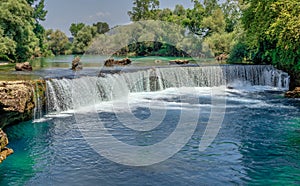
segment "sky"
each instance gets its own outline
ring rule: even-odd
[[[46,19],[42,24],[46,29],[58,29],[64,32],[69,36],[71,36],[69,28],[72,23],[78,23],[82,22],[90,25],[97,22],[106,22],[112,27],[118,25],[122,25],[129,24],[130,20],[127,12],[131,10],[133,6],[133,0],[45,0],[45,8],[48,12]],[[176,4],[182,4],[184,7],[189,8],[193,6],[190,0],[160,0],[160,8],[167,8],[174,9]]]

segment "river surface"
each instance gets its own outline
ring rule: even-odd
[[[153,93],[139,93],[131,94],[128,99],[134,114],[137,118],[144,119],[150,116],[149,107],[154,111],[163,102],[167,110],[164,121],[158,129],[151,132],[133,132],[123,126],[115,115],[123,110],[115,107],[113,112],[110,106],[111,102],[107,102],[97,106],[99,116],[106,126],[111,129],[116,137],[128,143],[136,145],[156,143],[169,135],[176,126],[180,113],[185,109],[192,113],[199,111],[194,109],[200,106],[201,110],[197,128],[189,141],[179,152],[169,159],[163,162],[149,166],[139,167],[128,166],[115,163],[98,154],[85,140],[80,131],[73,113],[66,113],[53,117],[49,116],[47,122],[35,122],[31,121],[8,127],[6,130],[10,139],[10,147],[15,150],[15,154],[8,158],[0,167],[0,185],[234,185],[238,184],[263,185],[296,185],[300,183],[300,142],[299,138],[300,132],[300,100],[291,100],[283,98],[282,93],[266,91],[267,87],[249,87],[245,89],[234,90],[226,89],[226,114],[219,133],[214,141],[205,151],[201,152],[198,149],[205,124],[208,119],[207,110],[209,110],[209,89],[198,88],[199,95],[190,95],[188,91],[177,89],[168,89],[164,91]],[[200,102],[189,103],[189,96],[196,96]],[[146,103],[151,99],[151,105]]]
[[[236,81],[227,86],[200,87],[187,85],[165,87],[161,90],[151,91],[150,83],[147,91],[134,91],[124,89],[117,91],[112,90],[113,94],[111,99],[102,100],[91,104],[94,100],[79,108],[75,107],[69,107],[70,100],[65,100],[57,95],[53,97],[51,108],[43,117],[16,125],[10,126],[5,129],[10,141],[9,147],[14,149],[15,153],[9,157],[0,166],[0,185],[171,185],[300,185],[300,99],[285,99],[280,88],[272,86],[253,85],[249,82]],[[163,161],[147,166],[133,166],[117,163],[105,154],[101,153],[97,147],[110,147],[105,152],[115,148],[114,144],[99,138],[108,139],[108,136],[98,136],[99,140],[91,142],[87,135],[86,131],[98,130],[99,123],[103,124],[112,137],[131,146],[149,146],[159,143],[173,134],[182,122],[185,117],[184,125],[188,126],[195,122],[195,128],[191,135],[177,153]],[[214,123],[217,134],[212,143],[204,150],[198,150],[212,117],[217,117],[224,114],[221,122]],[[49,80],[48,84],[54,87],[60,87],[61,93],[67,94],[69,79]],[[159,123],[155,128],[145,131],[131,129],[140,125],[146,126],[155,122]],[[217,107],[224,108],[212,113],[216,101],[223,101],[227,101]],[[167,79],[166,74],[172,70],[165,69],[160,72]],[[90,96],[77,98],[87,103]],[[87,89],[77,95],[89,95]],[[172,149],[177,142],[164,147]],[[128,157],[119,157],[120,160],[133,160]],[[115,74],[111,79],[117,79]],[[95,116],[99,120],[92,120]],[[85,79],[86,84],[90,79]]]

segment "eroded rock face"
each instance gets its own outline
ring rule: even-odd
[[[285,93],[285,97],[290,98],[300,98],[300,87],[296,87],[293,91],[289,91]]]
[[[2,128],[7,125],[16,123],[32,119],[33,111],[35,106],[34,99],[34,89],[32,83],[33,82],[23,81],[0,81],[0,127]]]
[[[0,129],[0,163],[7,158],[7,156],[11,155],[13,152],[13,150],[6,147],[8,144],[8,140],[7,136],[1,128]]]

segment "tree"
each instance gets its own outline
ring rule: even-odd
[[[227,31],[225,32],[230,32],[234,31],[234,29],[240,19],[242,14],[241,9],[241,4],[242,4],[241,0],[226,0],[226,2],[222,4],[222,8],[225,18],[226,26],[225,30]]]
[[[86,51],[88,47],[91,43],[93,39],[97,34],[97,28],[93,26],[86,26],[79,30],[74,39],[73,45],[73,49],[72,49],[74,53],[78,54],[82,54]]]
[[[66,54],[67,52],[70,48],[70,43],[66,34],[59,30],[52,31],[54,30],[51,29],[46,31],[47,40],[47,44],[50,51],[51,50],[53,54],[57,55]]]
[[[130,16],[130,20],[133,21],[138,21],[142,20],[155,19],[157,14],[157,11],[159,7],[159,0],[134,0],[133,5],[134,3],[134,8],[133,6],[132,11],[129,11],[128,14]]]
[[[162,21],[170,21],[170,18],[173,14],[172,10],[168,8],[167,8],[160,10],[158,14],[158,19]]]
[[[205,10],[202,4],[197,1],[194,1],[194,5],[193,9],[188,9],[187,12],[187,19],[186,19],[183,21],[183,25],[188,28],[189,28],[190,31],[195,34],[201,36],[203,35],[204,30],[202,26],[202,21],[205,15]]]
[[[109,31],[109,25],[105,22],[98,22],[92,25],[97,28],[97,33],[99,34],[103,34]]]
[[[218,0],[204,0],[203,3],[203,4],[205,8],[205,12],[207,16],[208,16],[212,15],[215,9],[220,8],[218,2]]]
[[[27,0],[28,4],[32,7],[34,7],[33,14],[32,16],[35,21],[34,26],[34,32],[39,41],[39,47],[42,53],[45,53],[46,51],[46,46],[44,46],[45,40],[45,30],[43,26],[42,26],[40,22],[43,21],[45,21],[47,13],[47,12],[45,9],[45,0]],[[37,55],[42,55],[40,54],[34,54]]]
[[[37,51],[43,52],[45,48],[43,44],[44,44],[44,33],[45,31],[43,27],[40,23],[40,21],[44,21],[46,16],[47,12],[44,8],[44,0],[20,0],[16,1],[12,0],[1,0],[0,7],[0,25],[1,29],[0,33],[1,43],[3,46],[5,42],[6,47],[1,47],[1,58],[12,61],[22,61],[26,60],[32,56],[36,54]]]
[[[4,35],[4,30],[0,28],[0,59],[9,60],[9,61],[11,60],[9,56],[11,56],[15,54],[16,44],[17,43],[10,38],[5,36]]]
[[[32,5],[33,7],[33,3],[35,3],[33,15],[33,17],[36,21],[38,23],[41,21],[45,21],[46,17],[48,11],[45,10],[45,0],[28,0],[31,7]]]
[[[221,33],[214,33],[209,37],[205,38],[204,43],[208,45],[209,49],[213,51],[214,55],[216,56],[223,53],[228,54],[229,54],[232,48],[235,43],[234,38],[233,40],[234,36],[233,33],[228,33],[225,32]]]
[[[83,23],[72,23],[69,29],[69,30],[74,38],[75,37],[76,37],[78,32],[84,27],[87,26]]]
[[[251,0],[247,0],[248,6],[243,12],[243,17],[242,19],[247,36],[249,40],[253,40],[252,47],[256,48],[256,52],[253,58],[255,63],[263,63],[272,64],[279,68],[290,72],[293,81],[299,78],[300,70],[300,62],[299,58],[300,54],[300,45],[299,41],[300,37],[300,22],[299,18],[300,10],[300,5],[298,0],[271,0],[267,1]],[[295,83],[300,85],[300,81]]]
[[[284,54],[291,53],[289,54],[296,53],[298,47],[299,29],[300,23],[298,20],[298,16],[300,12],[300,7],[299,3],[295,0],[290,1],[282,0],[263,1],[253,0],[248,0],[250,6],[244,11],[243,22],[248,38],[255,39],[252,44],[257,48],[257,52],[254,61],[258,63],[262,62],[271,63],[277,61],[282,60],[281,57],[277,56],[279,53]],[[296,56],[291,55],[288,61],[293,61]],[[277,54],[275,56],[275,50]]]
[[[181,5],[176,5],[174,10],[173,13],[178,16],[185,16],[186,12],[185,8]]]
[[[219,7],[212,12],[212,15],[205,17],[202,22],[202,26],[206,29],[206,36],[209,36],[214,33],[221,33],[225,31],[226,24],[223,12],[222,11]]]
[[[0,27],[2,27],[4,36],[14,41],[15,41],[16,46],[14,54],[6,54],[11,59],[20,61],[28,59],[34,52],[34,48],[38,47],[39,41],[34,32],[33,33],[35,21],[32,16],[33,14],[33,8],[24,0],[20,0],[16,1],[12,0],[2,0],[0,4]]]

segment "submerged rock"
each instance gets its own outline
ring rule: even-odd
[[[7,136],[1,128],[0,129],[0,163],[7,158],[7,156],[11,155],[13,152],[13,150],[6,147],[8,144],[9,143],[8,140]]]
[[[16,71],[32,71],[32,67],[29,62],[25,62],[23,63],[16,63],[15,68]]]
[[[72,70],[76,71],[84,69],[83,68],[83,66],[81,62],[80,63],[80,58],[78,55],[77,58],[76,56],[72,62]]]
[[[285,93],[285,97],[290,98],[300,98],[300,87],[296,87],[293,91],[289,91]]]
[[[121,60],[119,60],[109,59],[105,61],[104,66],[108,67],[117,66],[123,66],[131,64],[132,62],[129,58],[125,58]]]

